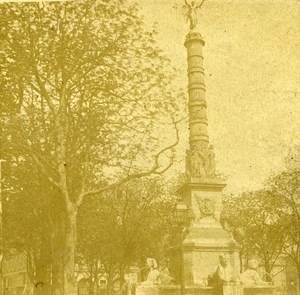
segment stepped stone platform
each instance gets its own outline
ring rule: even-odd
[[[225,284],[221,292],[213,287],[207,286],[186,286],[184,290],[184,295],[275,295],[275,287],[271,285],[269,286],[247,286],[231,284]],[[136,289],[136,295],[181,295],[181,288],[179,285],[153,286],[149,287],[139,285]]]

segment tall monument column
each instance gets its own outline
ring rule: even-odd
[[[199,149],[200,150],[206,150],[208,147],[209,139],[207,129],[208,124],[206,111],[207,105],[205,98],[205,91],[204,74],[203,59],[202,48],[205,44],[200,33],[196,32],[190,31],[187,36],[184,44],[187,49],[188,57],[188,80],[189,102],[189,119],[190,137],[189,144],[190,142],[190,147]]]
[[[200,33],[196,30],[197,22],[196,11],[201,8],[201,5],[196,6],[195,1],[190,4],[185,0],[187,12],[190,22],[190,30],[188,33],[184,44],[187,50],[188,73],[189,111],[189,146],[186,157],[186,168],[187,182],[178,191],[188,208],[189,214],[189,232],[183,243],[184,259],[184,278],[186,286],[206,285],[208,276],[215,271],[218,265],[220,255],[227,255],[229,263],[235,272],[239,274],[239,248],[231,233],[225,228],[223,228],[220,221],[222,209],[222,191],[226,185],[221,179],[217,177],[215,169],[215,157],[213,147],[209,141],[207,111],[207,104],[205,96],[205,86],[203,60],[203,48],[205,43]]]

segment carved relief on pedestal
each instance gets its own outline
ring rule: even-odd
[[[201,198],[197,199],[198,207],[199,205],[199,210],[202,216],[204,217],[213,216],[215,211],[215,206],[214,202],[210,199],[199,199]]]
[[[197,210],[196,208],[194,209],[198,211],[196,213],[197,219],[196,217],[196,221],[198,221],[204,218],[211,218],[216,219],[215,215],[216,209],[216,205],[214,200],[210,198],[206,198],[194,193],[194,198],[198,206]]]

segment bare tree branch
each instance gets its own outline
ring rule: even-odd
[[[177,126],[178,122],[174,122],[176,137],[175,141],[158,152],[154,157],[154,164],[152,168],[150,170],[143,172],[127,175],[126,177],[119,181],[102,188],[94,190],[87,191],[80,194],[75,205],[80,206],[85,196],[92,195],[98,194],[104,191],[117,187],[126,182],[133,179],[149,176],[154,174],[159,175],[163,174],[166,171],[172,166],[173,162],[172,160],[165,168],[161,169],[160,168],[159,162],[161,155],[177,146],[179,142],[179,131]]]

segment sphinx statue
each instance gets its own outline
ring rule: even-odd
[[[146,280],[141,283],[137,286],[135,294],[138,295],[160,295],[160,290],[159,288],[161,284],[161,274],[159,270],[158,271],[158,266],[156,260],[152,258],[147,258],[147,267],[149,270]]]
[[[145,286],[158,285],[161,283],[160,280],[160,271],[158,270],[158,266],[156,260],[152,258],[147,258],[147,265],[149,268],[149,272],[146,281],[142,282],[142,285]]]
[[[248,269],[240,275],[240,280],[243,285],[253,286],[254,285],[260,285],[260,286],[264,285],[268,285],[269,283],[263,280],[262,279],[259,274],[257,270],[258,268],[258,263],[256,259],[250,259],[248,263]]]
[[[228,261],[227,255],[223,254],[224,255],[219,255],[219,265],[214,273],[210,274],[208,278],[208,284],[214,286],[222,285],[224,283],[229,282],[233,280],[233,273],[232,269],[229,264]]]
[[[167,261],[165,259],[161,261],[161,264],[159,268],[160,276],[160,281],[161,285],[173,285],[174,283],[174,279],[171,275],[169,269],[167,265]]]

